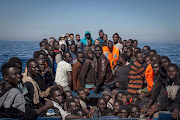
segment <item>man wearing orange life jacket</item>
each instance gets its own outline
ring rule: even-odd
[[[108,59],[110,63],[112,69],[113,68],[116,66],[119,56],[119,49],[114,46],[113,47],[113,42],[109,40],[108,42],[108,46],[104,46],[103,48],[103,52],[104,54]]]

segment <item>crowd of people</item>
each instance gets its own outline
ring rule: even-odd
[[[65,119],[99,118],[103,116],[117,116],[123,118],[157,118],[159,113],[171,113],[172,118],[176,119],[180,119],[180,84],[179,69],[177,65],[172,63],[168,57],[158,55],[155,50],[150,49],[150,46],[144,46],[142,49],[138,47],[138,41],[130,39],[122,41],[121,37],[116,32],[112,37],[113,41],[109,40],[107,34],[104,34],[103,30],[99,30],[99,38],[93,40],[89,31],[85,32],[85,37],[81,40],[79,34],[76,35],[74,40],[74,33],[63,35],[57,41],[53,36],[49,39],[43,39],[40,43],[40,50],[34,52],[33,58],[27,61],[25,71],[22,72],[22,63],[20,59],[16,57],[10,58],[8,62],[2,65],[1,69],[3,78],[0,84],[0,118],[10,118],[33,119],[40,117],[57,117],[63,119]],[[102,93],[102,97],[98,98],[89,98],[88,95],[90,90],[97,94]],[[72,91],[76,92],[77,96],[72,95]]]

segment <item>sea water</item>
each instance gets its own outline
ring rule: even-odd
[[[5,63],[12,57],[16,57],[20,58],[23,64],[22,66],[23,68],[23,73],[25,68],[26,67],[26,63],[29,59],[33,58],[33,54],[35,50],[36,51],[40,49],[39,43],[41,42],[39,41],[0,41],[0,66]],[[151,49],[155,49],[156,50],[158,54],[162,56],[162,55],[167,56],[170,58],[171,62],[177,64],[179,67],[180,65],[180,44],[161,43],[160,43],[139,43],[138,48],[139,46],[142,50],[142,47],[146,45],[150,46]],[[0,79],[2,79],[1,69],[0,72]]]

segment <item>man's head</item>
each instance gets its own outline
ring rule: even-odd
[[[112,52],[113,48],[113,43],[110,39],[108,42],[108,47],[111,52]]]
[[[166,70],[167,66],[171,63],[170,59],[166,56],[161,56],[160,60],[160,64],[162,68]]]
[[[101,45],[95,45],[95,54],[96,58],[99,58],[102,54],[102,49]]]
[[[69,63],[71,63],[72,59],[71,58],[71,54],[67,51],[65,51],[63,55],[63,60],[64,60]]]
[[[76,41],[78,41],[79,43],[80,39],[80,35],[78,34],[76,34]]]
[[[17,57],[13,57],[9,59],[9,62],[14,62],[17,66],[20,71],[21,74],[22,70],[22,64],[21,60]]]
[[[61,51],[66,51],[66,45],[65,44],[61,44],[60,48],[61,46]]]
[[[119,39],[119,37],[118,33],[115,33],[113,36],[114,45],[115,44],[117,44]]]
[[[93,52],[92,48],[88,48],[87,51],[86,59],[87,58],[92,60],[93,58]]]
[[[128,58],[132,58],[131,57],[133,54],[133,48],[132,47],[128,47],[127,50],[127,54]]]
[[[130,38],[127,42],[127,46],[130,47],[134,46],[133,45],[133,40],[131,39]]]
[[[100,44],[100,40],[98,39],[96,39],[94,43],[94,45],[96,45]]]
[[[69,39],[69,33],[66,33],[65,38],[65,39]]]
[[[47,58],[47,55],[44,53],[40,51],[35,51],[33,55],[33,56],[35,60],[40,59],[44,61],[45,62]]]
[[[64,35],[63,34],[60,38],[59,36],[59,41],[64,41],[65,39]]]
[[[102,94],[103,94],[104,99],[105,98],[107,102],[112,98],[111,91],[109,89],[105,89]]]
[[[137,105],[133,105],[131,108],[131,117],[134,118],[140,118],[140,112],[141,110],[139,106]]]
[[[39,68],[40,73],[44,72],[45,68],[46,68],[45,63],[42,59],[38,59],[35,61],[37,61]]]
[[[123,46],[127,45],[127,40],[123,40],[122,44]]]
[[[128,118],[130,113],[130,110],[128,106],[126,105],[121,105],[120,107],[120,111],[118,115],[119,117],[124,118]]]
[[[155,59],[157,60],[153,61],[151,65],[153,69],[154,74],[158,74],[159,72],[160,67],[160,63],[159,59]]]
[[[59,50],[60,46],[59,47],[59,42],[57,41],[55,41],[53,42],[54,50]]]
[[[69,113],[73,113],[74,111],[78,109],[78,107],[76,101],[72,99],[71,99],[67,101],[66,106]]]
[[[167,68],[167,74],[169,79],[173,81],[174,80],[176,79],[179,74],[179,70],[177,65],[172,63],[173,64],[169,64]]]
[[[90,32],[87,31],[85,34],[86,39],[91,39],[91,35]]]
[[[17,66],[14,62],[10,62],[3,64],[1,68],[3,79],[4,77],[4,80],[11,84],[13,86],[17,86],[20,82],[21,76],[19,70]]]
[[[85,88],[79,88],[77,91],[78,97],[83,100],[87,99],[86,98],[86,93],[84,89]]]
[[[77,51],[77,61],[80,61],[78,62],[83,63],[84,59],[84,55],[83,52],[79,51],[78,53]]]
[[[118,101],[119,100],[122,100],[123,95],[126,95],[126,92],[124,91],[119,91],[116,97]]]
[[[134,40],[133,44],[133,48],[136,48],[138,45],[138,41],[136,40]]]
[[[115,99],[113,105],[114,114],[117,115],[120,111],[120,106],[123,105],[123,102],[120,100]]]
[[[87,113],[81,108],[79,108],[72,113],[75,115],[77,115],[83,117],[87,116]]]
[[[72,32],[70,35],[69,33],[69,38],[72,40],[74,40],[74,34]]]
[[[76,101],[78,107],[81,108],[81,106],[80,101],[78,97],[73,97],[72,99]]]
[[[92,44],[92,39],[87,39],[87,46],[91,46]]]
[[[148,46],[144,46],[142,49],[142,50],[146,50],[145,49],[149,51],[150,51],[150,47]]]
[[[145,62],[147,66],[151,64],[152,60],[152,56],[146,56],[145,58]]]
[[[48,45],[48,54],[51,56],[55,55],[54,54],[54,50],[52,46],[50,45]]]
[[[105,34],[103,35],[103,39],[106,43],[108,41],[108,37],[107,34]]]
[[[28,60],[26,64],[27,68],[27,72],[28,76],[33,77],[35,77],[39,72],[39,67],[37,61],[35,59],[32,59]]]
[[[158,59],[159,61],[160,59],[160,55],[156,54],[154,55],[152,55],[152,62]]]
[[[99,36],[102,40],[103,38],[104,33],[103,30],[100,30],[99,32]]]
[[[65,94],[66,100],[68,100],[72,99],[72,93],[70,91],[66,91]]]
[[[121,53],[118,60],[119,64],[121,64],[126,63],[128,59],[128,57],[126,53],[122,53],[122,55]]]
[[[103,98],[99,98],[97,103],[97,107],[98,106],[100,111],[102,111],[106,109],[107,104],[106,99],[102,97]]]
[[[54,87],[52,88],[51,88],[49,93],[50,95],[50,99],[58,103],[59,104],[61,104],[62,103],[64,98],[63,93],[63,91],[58,87]]]
[[[149,52],[149,56],[150,55],[152,56],[156,54],[156,50],[150,50]]]
[[[136,59],[139,63],[143,63],[144,59],[143,61],[143,56],[142,52],[136,52],[135,55]]]
[[[138,101],[140,100],[138,96],[133,96],[132,98],[132,102],[131,103],[135,105],[137,105]]]
[[[71,44],[70,47],[71,52],[75,53],[77,49],[77,46],[75,44]]]
[[[45,37],[42,41],[46,43],[47,45],[48,43],[48,41]]]
[[[123,53],[127,53],[127,47],[128,49],[127,45],[124,45],[123,48]]]
[[[47,43],[45,41],[41,41],[40,44],[40,48],[45,48],[46,50],[47,47]]]

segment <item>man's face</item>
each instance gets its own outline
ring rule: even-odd
[[[132,107],[134,108],[131,108],[131,114],[132,118],[139,118],[140,117],[140,113],[136,107]]]
[[[151,62],[152,62],[150,57],[146,57],[145,60],[145,62],[147,66],[151,64]]]
[[[112,98],[108,95],[103,95],[103,96],[106,100],[107,102]]]
[[[92,52],[88,52],[87,54],[90,59],[93,59],[93,53]]]
[[[66,50],[66,47],[63,43],[61,46],[61,50],[64,51]]]
[[[70,92],[66,92],[66,99],[70,99],[68,100],[72,99],[72,93]]]
[[[76,102],[79,109],[81,106],[80,101],[77,97],[77,99],[74,99]]]
[[[125,110],[121,110],[120,113],[120,117],[123,118],[128,118],[128,116],[129,116],[127,111]]]
[[[70,39],[73,40],[74,40],[74,35],[70,35]]]
[[[136,59],[139,63],[143,63],[143,54],[142,53],[138,53]]]
[[[102,32],[101,33],[100,31],[99,36],[102,40],[103,38],[104,33]]]
[[[78,54],[77,56],[77,60],[81,63],[83,63],[84,59],[84,55],[82,54]]]
[[[106,108],[107,104],[106,100],[104,99],[102,99],[98,101],[98,106],[100,110],[101,111],[102,111]]]
[[[39,67],[37,63],[38,62],[34,62],[34,61],[29,64],[28,72],[29,72],[34,76],[36,76],[39,72]]]
[[[95,40],[94,44],[96,45],[101,43],[100,42],[99,40]]]
[[[92,45],[92,40],[88,39],[87,42],[88,47],[89,46]]]
[[[127,46],[132,46],[132,41],[130,40],[127,41]]]
[[[134,104],[135,105],[138,101],[138,99],[133,97],[132,100],[132,104]]]
[[[123,46],[127,45],[127,41],[124,40],[122,43]]]
[[[162,59],[161,62],[161,66],[165,69],[166,69],[170,62],[168,60],[164,59]]]
[[[55,42],[54,45],[55,50],[59,50],[59,46],[60,48],[59,43],[60,42]]]
[[[66,53],[65,58],[65,60],[69,63],[71,63],[72,59],[71,58],[71,54],[70,53]]]
[[[108,39],[107,35],[103,35],[103,39],[106,43]]]
[[[118,39],[119,39],[118,35],[114,35],[113,38],[114,44],[117,44],[118,43]]]
[[[69,34],[67,34],[65,35],[68,40],[69,38]]]
[[[108,41],[108,47],[111,51],[113,47],[113,42],[112,41]]]
[[[70,112],[73,113],[73,111],[77,110],[78,108],[77,103],[75,102],[71,102],[70,108]]]
[[[100,47],[96,47],[95,50],[95,55],[98,59],[102,54],[102,51]]]
[[[16,86],[20,83],[21,76],[20,73],[19,69],[16,67],[12,67],[8,69],[8,73],[9,74],[5,75],[4,79],[10,83],[11,85]]]
[[[119,100],[123,100],[122,99],[123,94],[119,93],[117,95],[117,99]]]
[[[119,103],[121,102],[114,102],[113,107],[113,109],[115,114],[119,113],[120,110],[119,109],[121,104]]]
[[[73,54],[76,50],[76,45],[71,45],[70,47],[72,53],[73,51]]]
[[[60,40],[62,41],[65,40],[64,36],[63,38],[62,36]]]
[[[122,64],[123,63],[123,59],[120,55],[118,60],[119,64]]]
[[[152,64],[153,72],[156,74],[160,73],[159,72],[160,66],[158,64],[154,64],[153,66]]]
[[[45,68],[46,68],[45,63],[43,60],[39,59],[38,58],[37,62],[39,66],[39,70],[41,73],[44,72]]]
[[[88,33],[85,35],[88,40],[90,38],[90,34]]]
[[[45,55],[41,55],[37,58],[43,60],[45,62],[47,58]]]
[[[83,99],[84,101],[86,99],[86,95],[85,90],[83,90],[78,93],[79,98]]]
[[[132,51],[129,49],[127,49],[127,55],[129,59],[132,55]]]
[[[55,55],[54,54],[53,47],[49,47],[48,50],[48,54],[51,56]]]
[[[134,40],[133,47],[136,48],[138,44],[136,40],[135,42]]]
[[[76,40],[79,41],[80,41],[80,36],[76,36]]]
[[[52,98],[52,100],[60,104],[63,102],[63,93],[59,90],[55,91],[54,92]]]
[[[170,80],[174,80],[179,74],[179,73],[175,67],[173,66],[167,68],[167,73],[168,77]]]

